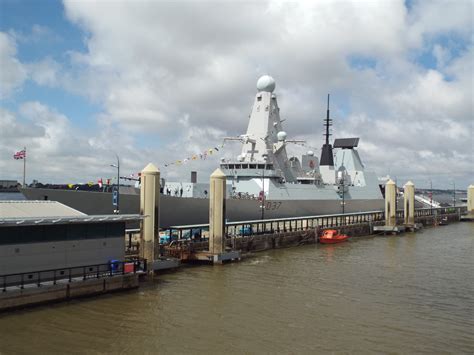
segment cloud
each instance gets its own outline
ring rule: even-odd
[[[60,64],[49,56],[39,61],[31,63],[26,65],[27,70],[31,79],[35,81],[38,85],[45,86],[54,87],[60,84],[60,73],[62,69]]]
[[[27,77],[27,71],[16,57],[17,49],[15,40],[8,34],[0,31],[0,99],[4,99],[9,97],[13,94],[15,90],[19,89]]]
[[[284,1],[230,2],[82,2],[65,0],[65,16],[83,32],[86,51],[68,50],[69,66],[62,67],[52,58],[41,58],[27,67],[31,78],[39,85],[60,87],[74,94],[87,97],[99,106],[96,131],[79,132],[75,141],[84,156],[93,159],[94,153],[112,155],[112,147],[119,145],[119,154],[129,161],[130,169],[140,169],[151,159],[161,168],[165,162],[181,159],[221,142],[223,137],[245,133],[258,76],[268,73],[275,77],[281,113],[288,136],[308,140],[310,146],[320,146],[326,94],[332,93],[332,111],[335,118],[334,137],[360,136],[362,156],[367,165],[383,176],[389,171],[400,176],[443,174],[445,163],[467,183],[473,171],[472,92],[472,19],[470,2],[416,1],[407,6],[403,0],[371,2],[349,1],[288,2]],[[59,139],[71,129],[58,112],[31,104],[19,111],[26,117],[40,117],[47,122],[54,117],[61,131],[55,132],[52,127],[38,126]],[[191,168],[208,175],[218,162],[214,159],[184,168],[166,168],[166,178],[184,177]],[[436,61],[435,67],[424,65],[419,53],[429,53]],[[239,147],[229,145],[223,155],[234,156],[239,153]],[[93,166],[102,169],[99,163],[92,163],[86,174],[92,174]],[[294,147],[295,153],[303,153],[303,148]]]
[[[115,161],[115,152],[120,145],[121,152],[131,149],[132,143],[124,132],[105,127],[98,131],[85,132],[73,123],[69,118],[44,104],[36,101],[32,101],[21,104],[18,114],[0,108],[0,124],[3,128],[0,132],[0,166],[4,178],[18,178],[17,162],[12,159],[12,154],[26,146],[28,159],[28,174],[33,178],[56,183],[94,181],[101,176],[113,176],[113,169],[109,168],[110,163]],[[123,157],[124,166],[128,168],[130,172],[138,172],[142,167],[139,162],[140,151],[133,151]]]

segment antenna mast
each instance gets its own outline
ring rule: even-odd
[[[326,133],[325,134],[326,139],[325,144],[328,145],[329,145],[329,136],[331,135],[330,132],[330,126],[332,126],[332,119],[330,119],[330,111],[329,106],[330,98],[330,94],[328,94],[327,103],[327,116],[325,122]]]
[[[329,137],[331,136],[330,132],[330,128],[332,125],[332,119],[330,119],[330,111],[329,106],[330,94],[328,94],[327,105],[327,116],[325,120],[324,119],[324,124],[326,129],[325,136],[325,144],[323,145],[321,153],[320,166],[334,166],[333,154],[332,150],[332,146],[329,142]]]

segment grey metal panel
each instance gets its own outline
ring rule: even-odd
[[[0,246],[0,274],[7,274],[29,272],[51,269],[58,269],[62,268],[107,263],[111,260],[124,260],[125,240],[124,236],[119,238],[104,238],[92,240],[82,240],[39,243],[23,244]]]
[[[0,227],[4,226],[35,225],[51,225],[92,223],[95,224],[100,223],[123,222],[139,221],[145,217],[137,214],[123,214],[121,215],[93,215],[73,216],[37,217],[29,217],[21,218],[23,217],[9,218],[0,218]]]
[[[359,138],[338,138],[340,139],[335,139],[333,147],[336,148],[351,149],[358,146]]]
[[[28,201],[20,200],[18,201],[0,201],[0,218],[23,217],[29,217],[74,216],[84,216],[85,214],[70,207],[55,201]]]

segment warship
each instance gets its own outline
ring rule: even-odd
[[[314,151],[308,151],[300,159],[288,156],[287,145],[300,143],[304,141],[287,139],[287,134],[283,129],[275,88],[275,80],[267,74],[257,80],[257,89],[246,133],[235,137],[225,137],[224,141],[236,141],[242,145],[241,153],[233,159],[220,161],[220,168],[227,176],[226,217],[228,221],[238,221],[307,216],[326,214],[380,210],[384,207],[383,190],[375,173],[365,169],[357,150],[359,138],[339,138],[330,143],[330,128],[332,124],[329,107],[329,94],[327,112],[324,120],[325,132],[325,141],[321,149],[320,159],[315,155]],[[194,172],[190,182],[172,182],[162,181],[160,201],[160,227],[164,228],[172,226],[208,223],[209,213],[208,184],[198,183]],[[20,189],[27,199],[40,200],[48,199],[58,201],[87,214],[109,214],[113,212],[112,192],[94,191],[80,191],[69,189],[25,188]],[[120,186],[120,213],[139,213],[139,188]]]

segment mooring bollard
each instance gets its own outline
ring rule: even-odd
[[[153,274],[153,261],[158,257],[159,239],[159,210],[160,188],[160,172],[151,162],[141,172],[140,208],[140,212],[144,217],[141,223],[142,224],[140,234],[140,257],[147,260],[147,269],[149,274]]]
[[[385,186],[385,226],[396,226],[396,187],[395,182],[390,179]]]
[[[474,214],[474,185],[470,185],[468,188],[467,205],[467,210],[468,214]]]
[[[415,223],[415,215],[414,217],[415,209],[415,188],[414,184],[410,181],[408,181],[404,186],[404,223],[407,225],[413,226]]]
[[[225,252],[225,210],[226,188],[226,177],[222,170],[218,168],[210,175],[210,197],[209,220],[209,252],[215,256],[217,256]],[[218,260],[215,257],[214,260]]]

